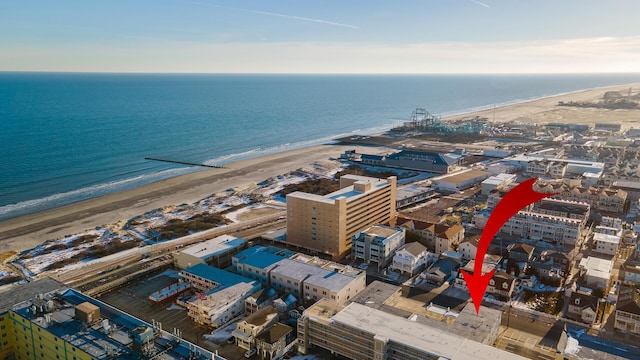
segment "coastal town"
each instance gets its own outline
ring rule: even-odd
[[[33,248],[0,252],[0,359],[55,359],[72,352],[74,359],[534,359],[640,359],[640,185],[640,96],[635,88],[626,92],[602,91],[597,102],[558,102],[552,109],[556,121],[541,122],[523,118],[495,119],[496,109],[448,120],[417,107],[404,124],[376,136],[355,134],[336,139],[336,147],[327,147],[322,159],[252,183],[241,183],[193,202],[167,205],[130,217],[59,237],[45,238]],[[484,255],[479,240],[496,206],[512,188],[534,177],[533,191],[550,195],[518,211],[500,229]],[[463,275],[482,268],[482,274],[493,273],[477,313]]]

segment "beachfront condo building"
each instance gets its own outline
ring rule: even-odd
[[[340,178],[340,190],[324,195],[318,195],[301,192],[295,192],[287,195],[287,229],[286,242],[316,252],[331,255],[334,260],[341,260],[351,252],[352,237],[356,234],[377,223],[387,223],[395,217],[396,176],[383,179],[352,175],[345,175]]]

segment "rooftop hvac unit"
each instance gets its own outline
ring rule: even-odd
[[[100,309],[95,305],[88,302],[85,302],[80,304],[75,307],[75,317],[76,319],[85,323],[91,323],[100,319]]]

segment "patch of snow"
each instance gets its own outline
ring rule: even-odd
[[[174,303],[172,304],[168,307],[167,306],[166,310],[184,310],[186,309]]]
[[[233,322],[215,331],[211,334],[205,334],[202,336],[206,339],[215,343],[220,343],[225,342],[228,338],[232,336],[232,332],[236,329],[237,325],[235,322]]]
[[[578,340],[572,337],[568,337],[567,339],[567,343],[565,348],[564,353],[568,355],[576,355],[580,350],[580,348]]]
[[[168,269],[170,270],[166,270],[163,272],[150,278],[150,280],[152,280],[163,276],[175,279],[178,279],[179,277],[179,272],[176,270]]]

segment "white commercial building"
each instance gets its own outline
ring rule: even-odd
[[[313,345],[351,359],[372,359],[376,360],[391,359],[419,360],[435,359],[466,360],[470,359],[485,360],[517,360],[526,358],[466,338],[462,336],[394,315],[356,303],[352,303],[345,307],[339,306],[328,301],[320,301],[305,311],[303,315],[298,321],[298,350],[305,355]]]
[[[481,183],[482,190],[481,191],[482,195],[488,195],[491,191],[503,188],[516,181],[517,176],[514,174],[497,174],[499,175],[492,176],[488,178]]]
[[[298,255],[296,260],[284,259],[276,263],[269,273],[271,286],[279,291],[287,291],[298,299],[311,300],[328,299],[343,305],[366,287],[366,272],[347,266],[314,258],[310,258],[308,262],[299,261],[305,259],[303,255]]]
[[[444,192],[457,192],[468,188],[480,183],[489,177],[490,173],[482,170],[469,170],[438,179],[433,181],[433,187]]]
[[[220,268],[225,268],[231,265],[231,257],[239,252],[246,246],[247,240],[228,235],[222,235],[212,239],[210,239],[186,248],[181,249],[173,254],[174,259],[176,266],[180,269],[184,269],[199,264],[206,264]]]

